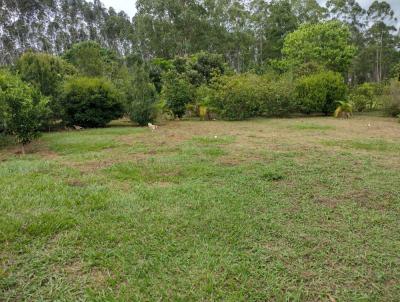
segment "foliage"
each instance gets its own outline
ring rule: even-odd
[[[83,76],[96,77],[105,77],[112,78],[115,72],[117,72],[121,64],[116,54],[110,50],[106,48],[101,47],[98,43],[91,41],[85,41],[73,45],[64,55],[65,60],[74,65]]]
[[[59,57],[44,53],[35,53],[30,51],[23,54],[16,63],[16,69],[23,80],[30,83],[40,91],[42,95],[50,97],[49,105],[53,113],[52,114],[55,119],[61,117],[62,108],[61,108],[58,100],[59,92],[61,86],[66,77],[75,73],[75,68],[60,58]]]
[[[280,117],[287,116],[291,113],[295,111],[294,92],[294,83],[289,75],[285,75],[277,79],[264,78],[265,83],[263,87],[263,93],[262,100],[260,108],[260,114],[264,116],[271,116]]]
[[[162,97],[166,100],[166,105],[176,117],[181,118],[185,113],[186,109],[186,105],[192,101],[194,96],[194,91],[193,87],[185,75],[179,75],[176,71],[172,70],[163,75],[163,82]]]
[[[225,76],[221,77],[213,86],[215,92],[211,103],[221,118],[229,120],[241,120],[256,116],[260,113],[261,89],[263,84],[262,77],[254,74],[241,74],[243,75]]]
[[[253,74],[241,74],[243,75],[226,76],[222,77],[213,85],[214,93],[211,104],[216,110],[222,118],[230,120],[240,120],[261,115],[270,116],[281,116],[288,115],[293,109],[293,100],[292,85],[289,78],[278,78],[265,75],[261,76]]]
[[[207,83],[205,84],[210,84],[213,78],[217,76],[223,75],[228,68],[222,55],[209,53],[203,51],[191,57],[191,69],[197,72],[200,76],[200,83],[202,84]]]
[[[400,114],[400,81],[396,80],[392,80],[386,90],[387,90],[385,94],[386,96],[384,99],[384,109],[387,114],[391,116],[395,117]]]
[[[349,97],[350,102],[354,105],[354,109],[358,112],[363,112],[363,111],[376,109],[377,106],[378,96],[382,93],[379,84],[371,83],[364,83],[359,85],[352,90]]]
[[[346,72],[348,69],[356,52],[356,48],[350,43],[350,33],[348,27],[344,24],[338,21],[330,21],[317,24],[307,24],[303,25],[297,30],[286,37],[282,51],[285,61],[293,68],[306,63],[314,62],[320,65],[326,66],[328,69],[339,72]]]
[[[140,126],[144,126],[151,122],[155,119],[157,111],[155,106],[156,98],[156,90],[154,86],[151,82],[147,71],[141,66],[136,66],[132,72],[133,74],[133,78],[128,88],[126,97],[127,111],[130,118],[133,122],[137,122]]]
[[[152,60],[151,60],[149,64],[150,68],[149,69],[149,76],[154,85],[156,89],[157,93],[161,93],[162,87],[162,78],[163,74],[173,69],[174,67],[172,62],[173,61],[160,58],[156,58]]]
[[[84,127],[103,127],[112,120],[119,118],[123,115],[124,111],[121,94],[117,92],[113,84],[104,78],[98,78],[79,77],[69,79],[63,86],[61,97],[61,103],[65,111],[64,119],[67,124],[72,125],[78,125]]]
[[[303,113],[309,114],[312,113],[323,113],[327,115],[333,112],[336,108],[336,104],[338,101],[345,100],[347,89],[342,76],[338,73],[330,71],[326,71],[302,77],[296,81],[295,88],[295,93],[298,109]]]
[[[339,101],[338,103],[339,105],[335,111],[334,113],[334,117],[337,118],[349,118],[352,116],[353,112],[353,106],[350,102],[346,101]]]
[[[34,139],[38,137],[40,133],[39,131],[48,110],[47,105],[48,100],[42,97],[39,92],[25,83],[19,78],[6,71],[0,71],[0,101],[1,117],[0,115],[1,128],[16,137],[17,141],[23,145],[30,143]]]

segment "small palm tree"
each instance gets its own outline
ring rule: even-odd
[[[338,103],[339,105],[335,111],[334,113],[334,117],[339,118],[348,118],[352,117],[353,113],[353,106],[350,102],[346,101],[339,101]]]

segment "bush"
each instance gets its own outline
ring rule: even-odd
[[[197,72],[201,79],[199,83],[210,83],[214,77],[224,74],[227,68],[227,66],[222,55],[209,53],[205,52],[201,52],[194,55],[191,59],[191,69]]]
[[[386,113],[390,116],[395,117],[399,115],[400,113],[400,83],[397,79],[391,81],[389,86],[387,88],[386,96],[384,99],[384,109]]]
[[[262,77],[254,74],[240,74],[242,75],[226,76],[221,77],[213,86],[214,90],[214,94],[212,98],[211,103],[221,118],[229,120],[241,120],[256,116],[259,114],[260,110],[261,97],[260,92],[263,86]]]
[[[313,75],[301,77],[295,84],[295,95],[298,108],[301,112],[306,114],[317,113],[323,113],[327,115],[334,112],[337,106],[337,101],[342,101],[346,99],[346,92],[347,88],[345,84],[342,76],[338,73],[330,71],[325,71]]]
[[[5,71],[0,71],[0,104],[1,114],[0,118],[1,122],[1,128],[5,131],[15,136],[18,142],[24,146],[40,135],[39,130],[42,124],[44,117],[48,114],[47,99],[42,97],[38,91],[24,83],[21,79]]]
[[[349,101],[353,104],[354,108],[357,112],[362,112],[368,110],[372,110],[376,109],[378,97],[381,93],[380,85],[375,83],[363,83],[353,89],[349,96]]]
[[[270,116],[284,116],[289,114],[293,109],[293,92],[291,82],[288,78],[277,78],[274,76],[261,76],[254,74],[241,74],[243,75],[225,76],[221,77],[213,86],[214,92],[211,103],[217,112],[222,118],[230,120],[241,120],[261,115]]]
[[[63,86],[61,97],[61,102],[65,112],[64,115],[64,121],[69,125],[78,125],[84,127],[104,127],[112,120],[122,117],[124,110],[121,96],[116,90],[112,83],[102,78],[97,78],[79,77],[67,80]]]
[[[59,94],[62,83],[68,75],[72,75],[76,72],[74,67],[58,57],[43,53],[39,53],[27,52],[21,56],[16,65],[16,69],[23,80],[30,83],[40,91],[42,95],[50,97],[50,101],[49,105],[53,113],[53,119],[61,118],[60,114],[62,111],[58,99]]]
[[[280,117],[287,116],[295,110],[294,95],[294,87],[293,82],[288,76],[284,76],[278,79],[267,79],[265,82],[263,92],[261,107],[261,114],[265,116],[273,116]]]
[[[156,90],[153,83],[150,82],[149,76],[147,72],[141,67],[137,66],[134,75],[132,82],[127,91],[126,101],[127,103],[127,111],[129,116],[132,121],[138,123],[140,126],[144,126],[151,122],[155,119],[157,112],[155,104],[156,100]]]
[[[185,113],[186,109],[186,105],[193,100],[194,90],[192,86],[184,75],[180,75],[175,71],[170,71],[165,73],[163,77],[163,82],[162,97],[166,100],[166,105],[171,112],[177,117],[181,118]]]
[[[91,41],[84,41],[73,45],[70,49],[66,51],[63,58],[76,67],[81,75],[92,77],[106,77],[111,79],[118,70],[122,66],[120,58],[112,51],[102,47],[97,42]]]

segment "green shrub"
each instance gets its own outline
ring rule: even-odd
[[[221,118],[229,120],[241,120],[256,116],[260,113],[261,93],[263,84],[262,77],[254,74],[240,74],[232,76],[222,76],[213,86],[215,94],[214,92],[211,103]]]
[[[295,95],[299,111],[306,114],[315,113],[323,113],[327,115],[334,112],[338,101],[346,100],[346,92],[347,88],[345,84],[342,76],[338,73],[330,71],[326,71],[315,74],[302,77],[295,83]]]
[[[293,82],[288,76],[284,76],[278,79],[264,79],[265,82],[263,86],[261,105],[260,109],[262,115],[267,116],[273,116],[280,117],[287,116],[295,110],[294,93],[294,87]]]
[[[199,83],[210,83],[214,77],[219,76],[224,74],[227,68],[227,66],[222,55],[209,53],[205,52],[201,52],[194,55],[191,59],[191,67],[192,71],[194,71],[199,75],[200,79]]]
[[[34,139],[39,136],[40,132],[39,131],[45,116],[48,114],[47,99],[42,97],[40,93],[35,89],[26,84],[19,78],[5,71],[0,71],[0,105],[1,113],[0,117],[1,123],[1,128],[5,131],[15,136],[18,142],[24,145],[29,143]]]
[[[241,120],[261,115],[268,116],[283,116],[287,115],[293,111],[293,91],[290,79],[285,77],[279,78],[273,75],[265,75],[261,76],[254,74],[243,74],[231,76],[223,76],[213,85],[214,91],[211,103],[212,106],[222,118],[230,120]]]
[[[97,78],[79,77],[78,78],[68,79],[63,86],[61,97],[61,103],[64,109],[64,121],[69,125],[78,125],[84,127],[103,127],[112,120],[119,118],[123,115],[124,111],[121,95],[116,90],[112,83],[102,78]]]
[[[127,107],[127,111],[129,116],[132,121],[137,123],[141,126],[144,126],[153,121],[156,117],[157,112],[155,102],[156,104],[156,90],[153,83],[150,82],[149,76],[147,72],[141,67],[137,66],[135,70],[133,79],[128,88],[126,97]]]
[[[49,106],[52,112],[52,119],[57,119],[61,117],[62,108],[61,108],[58,97],[62,83],[68,75],[72,75],[76,72],[75,68],[60,58],[49,54],[41,53],[27,52],[21,56],[17,62],[16,69],[23,80],[31,84],[35,87],[45,96],[50,98]]]
[[[384,100],[384,109],[386,113],[390,116],[395,117],[399,115],[400,113],[400,82],[396,79],[391,81],[389,86],[387,87]]]
[[[354,105],[354,110],[358,112],[362,112],[368,110],[372,110],[376,109],[377,105],[378,97],[381,93],[381,85],[374,83],[363,83],[352,90],[349,96],[349,101]]]
[[[185,75],[178,74],[176,71],[169,71],[163,75],[163,82],[162,97],[166,100],[166,105],[171,112],[177,117],[181,118],[185,113],[186,109],[186,105],[192,101],[194,96],[194,88],[190,83]]]
[[[74,44],[64,55],[64,59],[76,67],[81,75],[92,77],[103,77],[112,78],[114,74],[121,66],[120,60],[114,52],[108,49],[101,47],[97,42],[91,41],[85,41],[78,43]]]

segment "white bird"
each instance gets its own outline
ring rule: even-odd
[[[154,131],[159,128],[157,127],[159,126],[155,125],[151,124],[153,123],[148,123],[148,127],[153,131]]]

